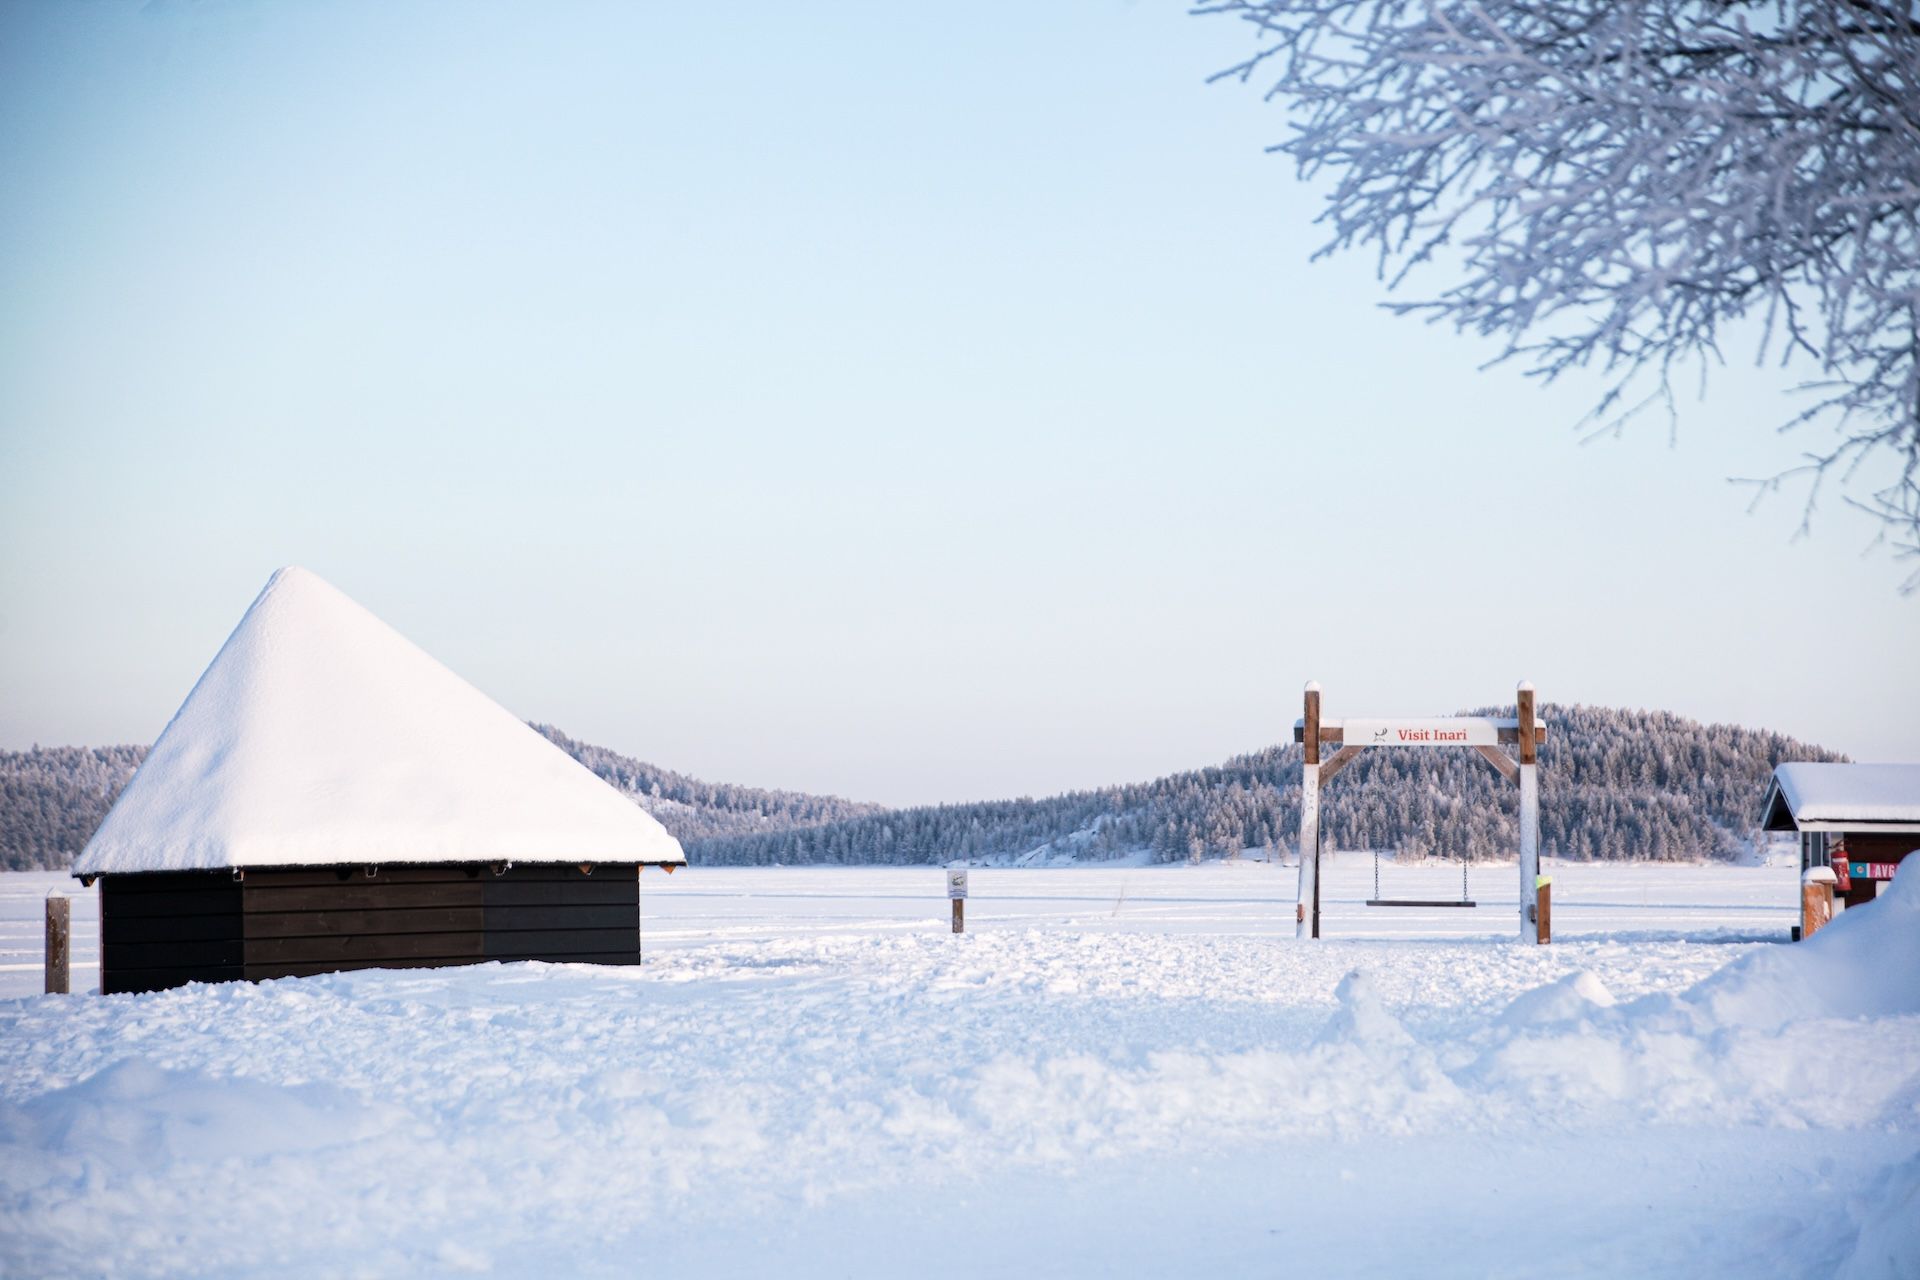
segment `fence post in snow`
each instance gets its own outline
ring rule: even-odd
[[[1550,943],[1551,931],[1550,921],[1551,901],[1551,878],[1543,875],[1537,878],[1536,900],[1538,943],[1544,945]]]
[[[45,901],[45,992],[49,994],[68,994],[70,990],[71,899],[61,894],[50,894]]]
[[[1305,685],[1302,741],[1303,747],[1298,896],[1296,912],[1296,939],[1319,938],[1318,849],[1318,791],[1320,756],[1320,713],[1321,691],[1317,680]]]
[[[1809,938],[1820,928],[1831,922],[1834,914],[1834,888],[1838,879],[1830,867],[1816,866],[1808,869],[1802,874],[1802,915],[1801,940]]]
[[[1521,681],[1516,692],[1520,794],[1520,846],[1519,869],[1520,932],[1522,941],[1541,942],[1540,913],[1534,895],[1538,887],[1539,815],[1535,702],[1535,691],[1531,681]]]

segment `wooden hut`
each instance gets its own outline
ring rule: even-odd
[[[100,884],[102,992],[155,990],[194,981],[254,980],[372,967],[417,967],[522,959],[629,964],[640,962],[639,869],[685,863],[678,841],[641,808],[323,580],[290,567],[275,573],[186,699],[75,864],[74,875]]]
[[[1802,871],[1831,867],[1837,880],[1836,907],[1856,906],[1872,900],[1906,857],[1920,852],[1920,764],[1870,764],[1795,762],[1777,766],[1763,801],[1763,830],[1799,833]]]

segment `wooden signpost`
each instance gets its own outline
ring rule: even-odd
[[[1322,720],[1321,687],[1310,681],[1304,689],[1304,713],[1294,730],[1303,750],[1296,937],[1320,938],[1319,849],[1320,789],[1367,747],[1469,747],[1520,788],[1519,875],[1519,927],[1522,940],[1547,942],[1546,890],[1539,880],[1538,746],[1547,731],[1537,718],[1534,686],[1528,681],[1518,685],[1514,718],[1478,717]],[[1326,746],[1338,746],[1331,756],[1322,757]],[[1512,756],[1501,746],[1512,746]]]

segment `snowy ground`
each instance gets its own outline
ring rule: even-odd
[[[968,935],[949,935],[937,870],[697,870],[645,878],[647,966],[630,971],[530,964],[335,976],[114,998],[36,997],[39,900],[55,877],[0,876],[0,965],[13,999],[0,1000],[0,1273],[11,1275],[874,1275],[1769,1276],[1914,1274],[1920,1182],[1920,892],[1874,903],[1801,948],[1776,944],[1793,918],[1794,873],[1770,868],[1556,867],[1555,946],[1513,944],[1514,869],[1475,870],[1476,911],[1370,910],[1371,860],[1348,858],[1328,876],[1325,944],[1291,942],[1291,871],[1262,865],[973,872]],[[1388,867],[1386,892],[1426,895],[1458,870]],[[79,903],[80,948],[93,947],[91,904]]]

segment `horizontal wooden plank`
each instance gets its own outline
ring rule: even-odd
[[[128,969],[174,967],[237,966],[242,963],[242,941],[237,938],[202,940],[172,940],[152,942],[115,941],[110,938],[102,945],[102,962],[107,969]]]
[[[478,907],[483,901],[480,880],[464,880],[409,884],[359,880],[329,885],[282,887],[247,882],[242,904],[247,914],[369,910],[408,908],[439,908]]]
[[[638,930],[634,928],[600,929],[489,931],[484,935],[483,954],[490,958],[543,958],[550,956],[622,951],[630,948],[637,951],[639,944]]]
[[[527,956],[492,956],[487,959],[499,963],[512,963],[530,961],[553,963],[617,965],[638,965],[643,961],[639,949],[590,953],[577,953]]]
[[[245,967],[242,976],[251,981],[259,981],[381,969],[414,969],[440,967],[456,967],[487,962],[512,963],[510,958],[442,957],[384,961],[328,961],[250,964]],[[547,962],[613,965],[638,965],[642,960],[637,950],[576,954],[550,958]],[[549,959],[542,956],[529,959]]]
[[[409,969],[463,966],[485,962],[478,956],[459,957],[430,957],[385,961],[326,961],[248,964],[244,969],[244,977],[251,981],[322,975],[330,973],[361,971],[372,969]]]
[[[1366,901],[1365,905],[1372,907],[1450,908],[1472,908],[1478,906],[1476,902],[1468,900],[1445,900],[1373,899]]]
[[[485,883],[483,899],[487,907],[610,904],[639,903],[639,879],[606,880],[596,877],[568,882],[521,882],[495,880]]]
[[[186,915],[110,917],[106,920],[103,935],[105,941],[133,943],[241,939],[243,915],[237,910],[217,915]]]
[[[256,912],[245,915],[245,936],[250,939],[481,931],[484,926],[484,910],[478,903],[456,907],[336,911]]]
[[[592,873],[582,873],[579,863],[406,863],[373,861],[361,863],[321,866],[241,868],[242,880],[234,880],[234,869],[109,873],[98,878],[103,886],[127,892],[167,892],[192,891],[238,883],[268,883],[283,887],[308,887],[352,880],[379,880],[394,883],[422,883],[485,878],[513,882],[570,882],[638,879],[638,863],[589,863]],[[493,867],[505,865],[505,873],[495,874]],[[370,866],[376,875],[365,875]]]
[[[1344,730],[1323,725],[1318,733],[1322,747],[1343,744]],[[1503,727],[1498,728],[1498,741],[1504,744],[1516,744],[1521,739],[1517,727]],[[1536,744],[1544,744],[1548,731],[1548,726],[1536,724],[1535,733]],[[1296,723],[1292,740],[1298,744],[1304,740],[1304,730]]]
[[[482,957],[482,934],[478,931],[461,933],[373,934],[246,939],[244,955],[246,965],[318,962],[337,960],[394,960],[430,957]]]
[[[532,882],[555,881],[578,882],[637,881],[639,872],[638,863],[588,863],[592,868],[591,873],[582,873],[579,864],[544,864],[513,864],[504,876],[494,877],[497,882]]]
[[[455,880],[484,879],[497,882],[540,883],[638,879],[638,863],[590,864],[592,871],[584,873],[576,863],[387,863],[373,862],[319,867],[271,867],[246,869],[246,881],[280,887],[311,887],[354,881],[383,881],[393,883],[432,883]],[[502,866],[505,870],[497,873],[493,868]],[[365,874],[370,867],[375,875]]]
[[[242,898],[239,885],[195,892],[166,892],[127,894],[111,891],[104,893],[100,899],[103,918],[111,925],[113,921],[125,918],[182,915],[211,915],[236,914],[241,910]]]
[[[377,866],[375,876],[366,876],[364,866],[351,866],[320,868],[255,868],[247,871],[246,882],[249,887],[295,888],[300,887],[325,887],[349,884],[411,884],[473,881],[488,873],[483,865],[444,864],[419,866],[407,865]]]
[[[110,893],[189,892],[229,887],[235,884],[229,870],[196,870],[173,872],[115,873],[102,876],[99,882],[103,890]]]
[[[131,969],[123,970],[103,969],[102,990],[104,994],[132,993],[164,990],[195,982],[215,983],[238,980],[243,976],[240,967],[208,967],[198,968]]]
[[[637,931],[640,921],[637,903],[589,904],[573,903],[557,905],[511,906],[489,906],[484,909],[484,926],[487,931],[506,930],[621,928]]]

